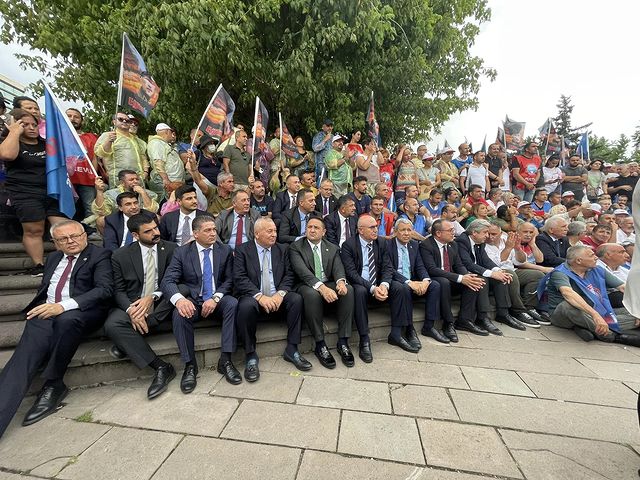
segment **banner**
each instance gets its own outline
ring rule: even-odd
[[[484,152],[486,155],[487,151],[487,135],[485,134],[482,146],[480,151]]]
[[[518,122],[510,119],[507,115],[503,124],[505,141],[507,150],[512,150],[516,151],[520,149],[524,146],[524,134],[526,122]]]
[[[48,85],[44,83],[46,122],[46,170],[47,194],[59,201],[59,211],[71,219],[75,214],[75,203],[77,196],[71,182],[70,177],[76,170],[77,164],[88,164],[95,180],[97,175],[81,141],[55,96]]]
[[[280,150],[285,156],[290,158],[297,159],[300,157],[297,147],[293,138],[289,132],[285,124],[282,120],[281,114],[279,112],[280,128]]]
[[[503,128],[499,127],[498,128],[496,139],[496,143],[499,143],[504,149],[505,145],[505,133]]]
[[[580,156],[581,159],[586,159],[590,161],[588,132],[584,132],[577,146],[576,150],[576,154]]]
[[[367,116],[368,136],[375,139],[377,146],[381,148],[381,142],[379,126],[377,122],[375,117],[374,98],[374,93],[372,90]]]
[[[267,148],[266,137],[266,133],[269,117],[268,111],[264,105],[260,100],[259,97],[256,97],[256,103],[254,119],[254,127],[251,157],[252,159],[252,171],[256,163],[259,163],[259,158],[262,152],[264,152]]]
[[[546,122],[538,129],[540,136],[540,140],[544,145],[544,152],[547,158],[548,157],[554,154],[560,154],[562,147],[562,138],[558,135],[552,119],[548,118]]]
[[[123,33],[123,40],[117,104],[137,112],[147,118],[157,103],[158,97],[161,90],[149,73],[141,56],[130,41],[126,33]]]
[[[233,134],[233,117],[235,110],[235,104],[231,97],[221,84],[220,84],[210,101],[196,129],[211,137],[219,140],[219,144],[225,141]]]

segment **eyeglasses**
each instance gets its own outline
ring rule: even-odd
[[[54,236],[53,240],[56,242],[63,245],[67,244],[72,241],[75,242],[79,240],[86,232],[81,232],[83,233],[73,234],[68,236],[55,238]]]
[[[117,117],[116,120],[122,123],[130,123],[130,119],[129,119],[125,117]]]

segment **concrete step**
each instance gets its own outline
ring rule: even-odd
[[[30,293],[9,294],[6,292],[1,296],[0,309],[0,322],[2,322],[3,317],[19,314],[25,307],[33,299],[34,295]]]
[[[0,257],[25,257],[27,256],[25,252],[24,247],[21,243],[16,242],[12,243],[0,243]],[[55,250],[55,245],[51,242],[45,242],[44,247],[45,253],[50,252]]]
[[[25,270],[25,269],[33,266],[33,261],[25,254],[21,255],[22,254],[12,254],[12,256],[0,256],[0,272],[17,272]]]
[[[0,276],[0,296],[12,295],[16,294],[27,293],[35,294],[42,281],[42,277],[33,277],[29,275],[11,275],[9,276]]]

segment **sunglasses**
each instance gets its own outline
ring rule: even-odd
[[[125,117],[117,117],[116,120],[122,123],[130,123],[131,121],[131,120]]]

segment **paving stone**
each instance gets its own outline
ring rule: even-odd
[[[606,442],[570,438],[505,430],[499,430],[503,440],[513,455],[528,480],[557,479],[567,479],[572,478],[581,479],[628,479],[637,478],[638,464],[638,455],[627,447]]]
[[[633,382],[625,381],[624,384],[625,385],[632,390],[637,393],[640,392],[640,382]]]
[[[93,413],[93,420],[125,426],[209,436],[218,436],[227,422],[238,406],[238,401],[230,398],[214,397],[207,395],[185,395],[180,392],[168,391],[150,402],[146,397],[146,389],[123,389],[123,392],[95,409]]]
[[[27,472],[53,459],[65,457],[69,459],[80,454],[109,430],[110,426],[76,422],[71,420],[51,416],[29,427],[20,427],[21,417],[13,422],[5,432],[0,442],[0,467]]]
[[[276,446],[255,444],[226,440],[187,436],[162,465],[151,480],[173,480],[180,479],[201,480],[294,480],[299,461],[301,450]]]
[[[419,419],[418,424],[426,459],[428,465],[472,471],[482,473],[520,478],[522,477],[515,463],[494,428],[431,420],[425,420]],[[486,452],[492,452],[488,456]]]
[[[469,388],[458,366],[413,361],[374,359],[373,364],[356,363],[355,367],[347,371],[348,377],[355,379],[411,384],[457,388]],[[454,349],[436,349],[440,351],[454,351]],[[458,349],[458,351],[465,352],[469,349]]]
[[[536,340],[542,340],[546,341],[547,339],[543,334],[543,329],[536,329],[528,328],[524,331],[519,330],[511,328],[505,325],[498,322],[493,323],[503,332],[503,336],[498,338],[516,338]],[[479,342],[490,337],[486,337],[474,335],[474,343],[478,344]]]
[[[290,363],[281,358],[277,358],[270,371],[277,373],[282,373],[296,377],[305,377],[314,376],[338,378],[347,378],[350,368],[344,366],[338,358],[336,368],[332,369],[328,369],[321,366],[319,362],[313,354],[305,354],[305,358],[313,364],[313,368],[311,370],[304,372],[298,370]],[[361,362],[357,356],[356,356],[356,365]],[[357,351],[353,354],[357,355]]]
[[[617,362],[612,362],[600,360],[585,359],[579,358],[579,361],[598,376],[602,378],[625,381],[640,382],[640,364]]]
[[[55,476],[64,468],[71,462],[75,461],[75,458],[62,457],[62,458],[53,459],[37,467],[30,471],[31,474],[36,475],[43,477],[51,477]]]
[[[533,392],[540,398],[558,399],[567,401],[628,408],[636,408],[637,394],[622,383],[618,381],[590,378],[552,375],[528,372],[520,372],[520,376]]]
[[[516,371],[523,371],[593,377],[597,375],[573,358],[514,352],[504,352],[492,350],[470,349],[431,349],[433,350],[422,351],[418,354],[421,361],[464,366],[504,369]]]
[[[564,435],[623,443],[640,443],[640,437],[637,426],[637,414],[635,410],[593,405],[570,403],[551,400],[527,398],[460,390],[451,390],[451,394],[461,420],[467,422],[546,433]]]
[[[72,390],[64,401],[65,406],[52,415],[64,418],[75,419],[82,416],[88,412],[92,412],[96,407],[108,401],[118,394],[123,392],[123,387],[115,386],[101,386],[103,387],[81,388]]]
[[[181,440],[182,436],[170,433],[121,428],[115,427],[89,448],[73,463],[60,472],[56,478],[75,480],[85,480],[89,478],[93,480],[112,480],[125,478],[129,480],[148,480],[156,470]]]
[[[295,377],[288,375],[261,371],[260,379],[257,382],[251,383],[243,379],[242,383],[238,385],[232,385],[222,377],[210,392],[210,395],[252,399],[259,400],[294,403],[298,394],[302,381],[302,377]]]
[[[0,480],[37,480],[38,477],[28,476],[5,472],[0,471]]]
[[[320,408],[315,407],[246,400],[240,406],[222,433],[220,437],[242,440],[324,450],[335,451],[337,439],[340,414],[339,410]]]
[[[565,329],[553,326],[543,326],[540,330],[541,334],[546,338],[552,341],[558,342],[571,343],[579,343],[584,344],[585,342],[572,331],[574,330]]]
[[[391,394],[393,406],[393,410],[396,415],[403,415],[419,417],[435,418],[459,420],[459,418],[445,388],[423,386],[407,385],[399,385],[397,386],[391,386]]]
[[[346,379],[339,379],[316,377],[305,378],[296,403],[306,405],[374,412],[391,413],[391,404],[388,384],[384,383],[361,381]]]
[[[342,415],[338,451],[343,453],[409,463],[424,465],[425,463],[417,428],[414,419],[410,418],[378,414],[349,411],[344,411]]]
[[[515,372],[506,370],[491,369],[471,367],[460,367],[463,373],[467,382],[472,390],[533,397],[534,395],[527,386]]]

